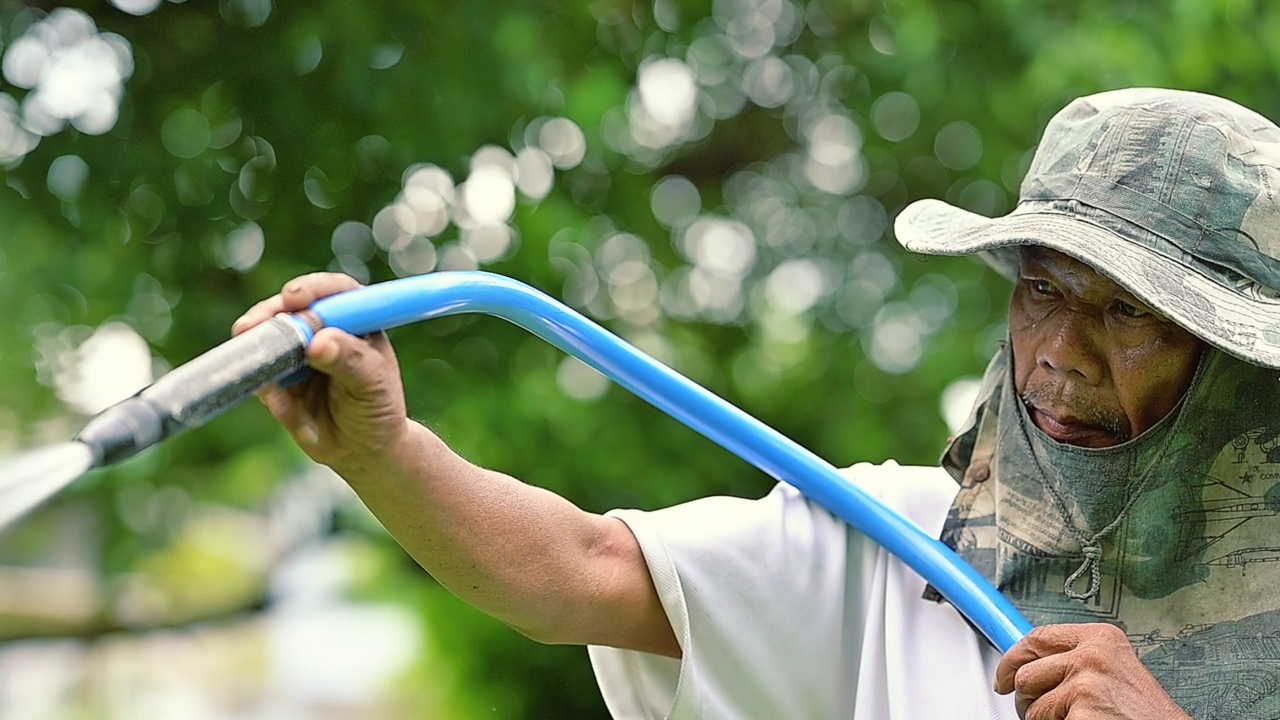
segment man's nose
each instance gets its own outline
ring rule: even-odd
[[[1085,313],[1072,309],[1067,309],[1043,321],[1041,339],[1037,349],[1037,363],[1043,368],[1057,373],[1078,375],[1083,381],[1091,385],[1100,384],[1105,374],[1105,359],[1100,350],[1101,345],[1099,320]]]

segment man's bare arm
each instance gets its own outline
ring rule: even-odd
[[[456,454],[428,429],[407,418],[396,356],[383,333],[359,339],[334,328],[318,332],[308,349],[308,361],[318,373],[301,386],[262,394],[264,403],[310,457],[335,469],[415,560],[458,597],[536,640],[549,643],[600,644],[678,657],[681,651],[662,607],[636,539],[622,521],[584,512],[562,497],[472,464]],[[292,280],[281,293],[254,306],[232,329],[239,333],[279,313],[302,310],[319,298],[359,286],[346,276],[321,273]]]

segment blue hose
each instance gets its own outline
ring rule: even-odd
[[[513,279],[484,272],[445,272],[395,280],[322,299],[310,309],[325,325],[359,335],[434,318],[466,313],[488,314],[510,321],[585,362],[636,395],[750,463],[776,480],[784,481],[890,551],[937,589],[1003,653],[1007,651],[1031,629],[1031,625],[1008,600],[951,550],[853,485],[828,463],[756,419],[661,364],[559,302]],[[293,319],[309,343],[314,329],[302,318]]]

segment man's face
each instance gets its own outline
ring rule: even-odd
[[[1036,426],[1059,442],[1094,448],[1110,447],[1130,440],[1153,426],[1175,407],[1192,381],[1204,344],[1195,336],[1159,315],[1122,288],[1087,265],[1068,256],[1045,248],[1025,247],[1020,250],[1020,277],[1010,302],[1009,324],[1012,343],[1015,386]]]

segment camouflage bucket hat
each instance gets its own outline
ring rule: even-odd
[[[1106,92],[1074,100],[1050,121],[1021,188],[1018,207],[1005,217],[987,218],[933,199],[911,203],[896,219],[895,234],[905,249],[926,254],[959,255],[980,252],[993,267],[1011,279],[1017,275],[1017,246],[1035,244],[1063,252],[1090,265],[1181,326],[1224,351],[1255,364],[1280,369],[1280,153],[1280,128],[1259,114],[1219,97],[1183,91],[1139,88]]]

